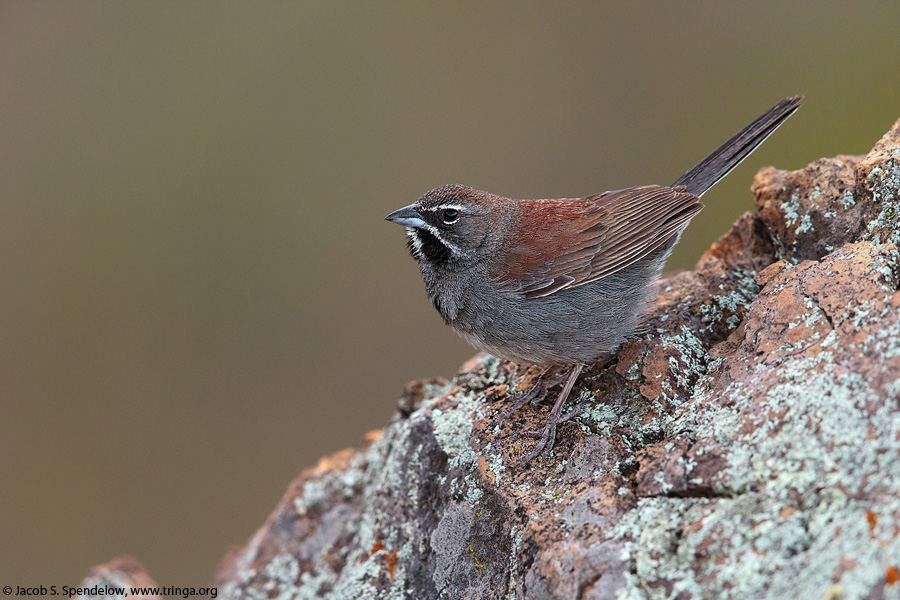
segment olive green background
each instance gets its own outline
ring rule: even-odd
[[[427,301],[401,229],[381,219],[441,183],[462,183],[514,197],[575,196],[647,183],[670,183],[734,132],[786,95],[803,92],[808,102],[763,147],[704,198],[707,207],[689,228],[668,267],[689,268],[715,237],[752,204],[748,189],[753,173],[764,164],[796,169],[821,156],[866,152],[900,115],[900,5],[896,2],[423,2],[2,1],[0,17],[0,585],[73,585],[94,565],[126,552],[143,561],[161,585],[204,585],[229,544],[242,543],[262,524],[291,479],[320,456],[359,443],[364,432],[384,425],[405,382],[452,372],[473,352],[444,326]]]

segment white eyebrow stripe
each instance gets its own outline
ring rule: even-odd
[[[460,212],[466,212],[466,207],[462,205],[452,204],[440,204],[432,208],[432,210],[444,210],[449,209],[456,210]]]

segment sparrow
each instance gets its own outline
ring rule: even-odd
[[[448,185],[429,190],[414,203],[389,214],[385,219],[406,228],[409,252],[418,262],[428,297],[446,323],[477,349],[520,364],[533,364],[548,368],[532,389],[514,402],[501,419],[528,401],[538,402],[550,387],[560,382],[559,374],[569,369],[536,445],[519,463],[525,464],[543,451],[546,458],[554,445],[557,425],[574,415],[560,413],[583,367],[610,358],[625,340],[640,333],[645,312],[654,297],[653,284],[689,221],[704,207],[699,198],[741,162],[801,106],[802,95],[784,99],[744,128],[669,186],[644,185],[578,198],[544,199],[513,199],[462,185]]]

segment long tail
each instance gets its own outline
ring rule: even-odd
[[[671,187],[685,186],[687,192],[701,196],[739,164],[786,120],[799,107],[803,100],[803,96],[793,96],[783,100],[732,137],[677,180]]]

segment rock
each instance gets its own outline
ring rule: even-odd
[[[94,568],[89,575],[80,585],[75,594],[77,599],[98,598],[117,598],[123,600],[155,600],[159,598],[157,585],[141,564],[131,557],[124,556],[113,560],[106,564]],[[62,595],[68,597],[73,590],[60,588],[51,591],[50,595]]]
[[[796,262],[807,259],[818,260],[846,243],[861,241],[900,244],[900,215],[897,191],[900,187],[900,150],[900,129],[895,125],[866,157],[841,156],[816,161],[799,171],[787,172],[768,167],[758,172],[752,187],[757,208],[775,246],[777,258]]]
[[[409,386],[393,421],[363,447],[332,455],[299,476],[258,534],[224,560],[215,579],[221,598],[526,598],[530,599],[693,598],[900,598],[900,225],[900,120],[868,156],[822,159],[795,173],[763,168],[752,184],[759,215],[745,214],[702,256],[695,269],[662,279],[646,336],[627,342],[609,362],[592,366],[580,377],[569,402],[582,404],[578,415],[560,427],[553,456],[516,467],[535,441],[522,433],[541,428],[550,406],[519,409],[500,427],[497,420],[513,391],[528,389],[539,372],[480,354],[465,364],[452,381],[433,380]]]

